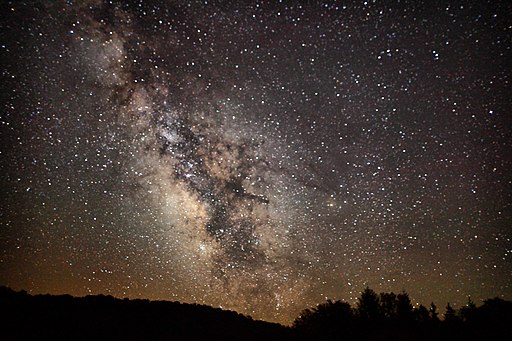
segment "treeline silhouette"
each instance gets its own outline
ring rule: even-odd
[[[455,310],[449,303],[441,314],[433,302],[428,308],[421,305],[414,308],[407,293],[377,293],[368,287],[362,292],[355,307],[345,302],[328,300],[314,308],[305,309],[295,320],[291,328],[277,324],[256,320],[238,313],[202,305],[162,301],[118,299],[111,296],[100,295],[77,298],[69,295],[29,295],[25,291],[17,292],[5,287],[0,287],[0,340],[512,340],[512,302],[496,298],[486,300],[478,308],[470,299],[465,307]]]
[[[389,293],[378,294],[368,287],[361,293],[355,308],[346,302],[329,300],[311,309],[305,309],[293,323],[293,329],[301,339],[322,340],[512,340],[512,302],[497,298],[485,300],[482,305],[478,307],[469,299],[468,304],[457,311],[448,303],[441,317],[437,307],[433,302],[428,308],[422,305],[414,308],[406,291],[399,294]]]
[[[111,296],[99,295],[76,298],[69,295],[29,295],[25,291],[17,292],[5,287],[0,287],[0,303],[1,315],[0,340],[236,340],[291,339],[291,329],[277,324],[256,320],[238,313],[202,305],[163,301],[118,299]]]

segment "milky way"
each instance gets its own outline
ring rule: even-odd
[[[476,301],[495,296],[512,299],[511,150],[510,52],[512,23],[506,16],[512,8],[504,2],[423,5],[415,3],[362,2],[358,3],[311,2],[293,5],[259,2],[90,1],[2,2],[0,34],[2,68],[1,155],[2,187],[0,245],[0,284],[37,293],[103,294],[198,303],[231,309],[260,319],[290,323],[302,309],[330,298],[353,302],[366,284],[378,291],[408,291],[415,303],[463,304],[469,295]]]

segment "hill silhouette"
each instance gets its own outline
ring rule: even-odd
[[[250,317],[234,312],[197,304],[183,304],[178,302],[119,299],[109,296],[101,295],[81,297],[73,297],[69,295],[30,295],[23,291],[17,292],[5,287],[0,287],[0,306],[3,326],[0,330],[0,340],[234,340],[291,339],[291,329],[277,324],[254,320]]]
[[[429,308],[420,305],[414,308],[407,293],[377,293],[368,287],[362,292],[355,308],[346,302],[329,300],[313,308],[305,309],[295,320],[292,327],[286,327],[278,324],[254,320],[250,317],[234,312],[197,304],[185,304],[177,302],[121,299],[103,295],[76,297],[68,295],[29,295],[25,291],[17,292],[5,287],[0,287],[1,329],[0,340],[451,340],[512,340],[512,302],[497,298],[485,300],[478,308],[470,299],[467,305],[456,311],[449,303],[441,315],[433,302]]]

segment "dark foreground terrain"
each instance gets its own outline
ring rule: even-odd
[[[163,340],[239,340],[290,339],[291,330],[278,324],[252,320],[251,318],[234,312],[217,309],[208,306],[161,301],[117,299],[111,296],[100,295],[77,298],[67,295],[58,296],[46,295],[31,296],[23,292],[15,292],[3,286],[0,290],[0,305],[3,326],[0,330],[0,340]]]
[[[413,307],[407,294],[382,293],[378,295],[368,287],[363,291],[355,309],[343,301],[328,301],[310,309],[305,309],[294,322],[292,327],[256,320],[238,313],[195,304],[183,304],[176,302],[122,299],[101,295],[78,298],[67,295],[56,296],[48,295],[30,295],[23,291],[17,292],[5,287],[0,287],[0,340],[512,340],[512,302],[497,298],[486,300],[478,308],[470,299],[467,305],[456,311],[448,304],[440,319],[435,305]]]

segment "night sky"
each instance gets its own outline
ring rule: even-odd
[[[289,324],[302,310],[331,298],[353,303],[367,284],[377,292],[406,290],[414,303],[462,306],[470,295],[474,302],[497,296],[512,300],[512,101],[510,79],[512,67],[512,4],[507,1],[426,1],[296,2],[190,1],[1,1],[0,13],[0,154],[0,284],[32,293],[98,294],[197,303],[230,309],[261,319]]]

